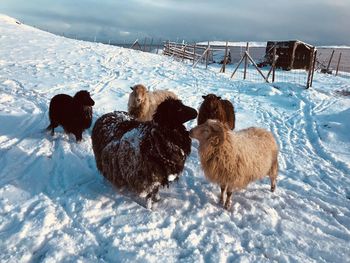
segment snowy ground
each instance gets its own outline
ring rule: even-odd
[[[272,85],[230,80],[226,75],[176,62],[170,58],[111,46],[66,39],[20,24],[5,16],[0,16],[0,255],[0,262],[228,262],[350,262],[350,97],[339,96],[335,90],[350,90],[350,79],[316,74],[313,89],[307,90],[293,84],[279,83]],[[48,105],[51,97],[59,93],[73,94],[80,89],[89,89],[95,101],[94,119],[111,110],[125,110],[130,86],[142,82],[152,89],[170,89],[179,95],[186,104],[198,108],[203,94],[214,93],[231,100],[236,108],[236,127],[240,129],[253,125],[267,128],[275,134],[280,146],[280,170],[276,193],[270,193],[268,179],[251,184],[247,189],[234,194],[232,210],[226,212],[218,203],[219,187],[206,182],[199,164],[197,151],[198,143],[194,141],[191,154],[187,161],[182,178],[160,193],[162,199],[151,212],[135,202],[133,196],[112,187],[97,171],[91,146],[90,130],[83,133],[83,141],[77,144],[72,136],[66,136],[60,128],[53,138],[43,130],[48,124]],[[186,126],[193,127],[196,121],[191,121]]]

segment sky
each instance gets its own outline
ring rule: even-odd
[[[253,41],[286,40],[298,39],[316,45],[350,45],[350,28],[349,24],[350,6],[350,0],[271,0],[267,1],[257,0],[223,0],[219,1],[171,0],[80,0],[0,0],[0,12],[16,18],[24,23],[58,34],[80,39],[93,40],[116,43],[130,43],[138,39],[143,41],[146,36],[149,40],[153,38],[155,42],[160,39],[165,40],[180,41],[185,40],[186,42],[214,40],[231,41]]]

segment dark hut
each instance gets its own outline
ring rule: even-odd
[[[259,63],[263,66],[266,65],[272,65],[273,59],[274,47],[276,44],[276,68],[282,68],[283,70],[300,69],[304,69],[308,70],[311,64],[313,48],[313,46],[298,40],[292,41],[268,41],[266,48],[265,60],[263,63]]]

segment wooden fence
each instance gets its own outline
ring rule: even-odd
[[[168,41],[164,43],[163,54],[169,56],[174,57],[182,61],[187,60],[192,61],[193,67],[197,67],[198,63],[203,63],[207,69],[209,63],[213,62],[213,53],[220,50],[224,55],[222,61],[221,60],[222,65],[220,69],[220,73],[225,73],[227,69],[228,56],[229,52],[228,41],[224,47],[211,47],[209,41],[207,45],[190,44],[184,43],[178,43]],[[273,47],[273,60],[270,68],[267,73],[264,73],[258,66],[256,62],[252,57],[249,51],[249,43],[247,43],[243,54],[234,69],[231,78],[233,78],[236,74],[238,69],[243,65],[243,80],[247,79],[247,70],[249,65],[252,65],[258,74],[264,82],[275,82],[276,78],[276,62],[278,58],[276,55],[276,46]],[[316,62],[317,50],[313,47],[310,51],[311,57],[309,68],[305,73],[304,85],[307,89],[312,86],[314,72],[316,67]],[[283,74],[283,71],[278,71],[278,74]],[[293,72],[289,72],[288,74],[293,74]]]

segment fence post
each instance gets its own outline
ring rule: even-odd
[[[206,56],[206,70],[208,66],[208,62],[209,56],[210,44],[208,40],[208,44]]]
[[[314,73],[316,69],[315,70],[317,58],[317,48],[314,52],[314,57],[313,61],[312,72],[310,86],[314,85],[313,84],[313,81]]]
[[[327,67],[326,71],[327,69],[327,75],[328,73],[331,62],[332,61],[335,50],[333,50],[330,58],[328,63]]]
[[[187,46],[187,43],[183,48],[182,61],[183,63],[184,59]]]
[[[194,43],[193,52],[193,66],[195,64],[196,52],[196,43]]]
[[[337,65],[336,72],[336,77],[338,74],[338,72],[341,59],[342,55],[341,51],[340,53]]]
[[[306,89],[309,89],[311,86],[311,78],[313,69],[313,65],[315,52],[315,48],[313,47],[312,46],[310,58],[309,69],[307,80]]]
[[[277,50],[276,46],[277,44],[276,41],[273,49],[273,65],[272,78],[272,82],[275,82],[275,77],[276,61],[276,54]]]
[[[225,73],[226,64],[227,60],[228,46],[228,41],[226,41],[225,52],[223,63],[222,70],[221,68],[220,72]]]
[[[246,77],[247,71],[248,58],[246,55],[244,62],[244,74],[243,78],[245,81]],[[249,53],[249,42],[247,42],[246,47],[246,54]]]

